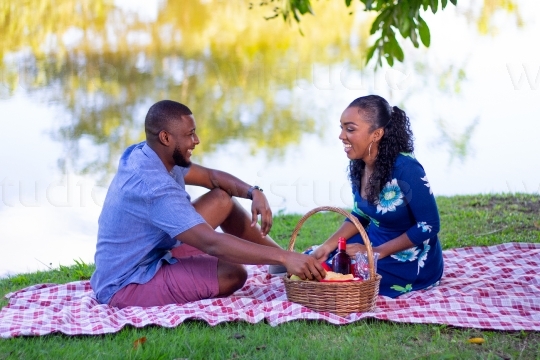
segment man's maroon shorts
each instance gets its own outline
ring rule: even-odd
[[[138,306],[145,307],[172,304],[182,304],[193,301],[216,297],[219,293],[219,286],[217,272],[218,258],[206,254],[188,245],[184,244],[172,251],[174,255],[179,261],[174,264],[164,263],[153,278],[145,284],[130,284],[123,288],[113,295],[109,305],[120,308],[128,306]]]

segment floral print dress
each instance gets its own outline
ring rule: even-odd
[[[371,205],[360,194],[360,189],[353,189],[354,199],[354,207],[352,214],[357,217],[365,228],[373,248],[406,233],[415,246],[379,260],[377,266],[377,273],[382,276],[379,293],[386,296],[395,297],[407,292],[426,288],[438,282],[442,276],[443,268],[442,249],[437,235],[439,230],[439,215],[434,195],[422,166],[411,153],[400,153],[397,158],[391,178],[383,188],[376,203]],[[362,237],[358,234],[348,239],[347,243],[363,243]],[[331,261],[332,253],[327,261]]]

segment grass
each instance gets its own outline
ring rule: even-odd
[[[25,337],[0,340],[0,359],[202,359],[330,359],[353,358],[380,359],[406,358],[411,359],[540,359],[540,332],[516,331],[486,331],[429,324],[405,324],[379,321],[370,319],[343,326],[337,326],[315,321],[295,321],[272,327],[264,323],[252,324],[241,322],[229,322],[212,327],[202,321],[188,321],[175,328],[165,328],[153,326],[142,328],[127,327],[117,333],[100,336],[70,336],[55,334],[39,337]],[[440,238],[444,249],[468,246],[491,245],[509,242],[540,242],[540,195],[513,194],[442,197],[437,197],[441,218]],[[78,260],[74,266],[64,266],[49,271],[18,275],[0,280],[0,295],[38,283],[48,282],[62,283],[89,278],[94,266]],[[317,213],[304,223],[295,243],[295,250],[302,250],[312,244],[319,243],[335,230],[343,220],[343,216],[335,213]],[[280,214],[275,217],[271,235],[283,246],[288,245],[290,235],[301,216]],[[483,345],[470,344],[467,340],[472,337],[482,337],[486,341]],[[8,303],[3,298],[0,307]]]

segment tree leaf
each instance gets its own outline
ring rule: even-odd
[[[366,56],[366,64],[368,63],[373,56],[378,46],[378,40],[374,45],[369,48],[367,53]]]
[[[394,33],[389,35],[387,35],[388,40],[383,44],[383,50],[385,54],[392,54],[393,52],[393,47],[395,42],[396,42]]]
[[[382,23],[389,17],[391,13],[391,10],[392,9],[388,8],[384,10],[377,16],[372,24],[370,32],[371,36],[372,35],[377,31],[378,31],[381,26],[381,22]]]
[[[392,67],[394,63],[394,58],[392,54],[387,54],[388,56],[386,58],[388,64]]]
[[[485,339],[480,337],[475,337],[467,340],[467,342],[474,344],[478,344],[480,345],[484,343],[485,341]]]
[[[372,10],[372,6],[373,0],[367,0],[363,1],[365,5],[367,11],[368,10]]]
[[[418,26],[418,30],[420,37],[421,40],[424,46],[429,47],[430,45],[430,32],[429,28],[427,24],[423,19],[422,17],[418,16],[418,22],[419,20]]]
[[[311,15],[315,15],[315,14],[312,8],[310,3],[308,1],[308,11]]]
[[[296,2],[296,6],[295,6],[302,15],[308,12],[312,13],[313,15],[313,12],[311,8],[310,1],[308,0],[297,0]]]
[[[457,0],[450,0],[450,1],[453,5],[457,6]]]
[[[138,346],[141,346],[146,343],[147,339],[146,337],[141,337],[133,342],[133,348],[136,349],[140,347]]]
[[[349,7],[352,1],[353,0],[345,0],[346,6]]]
[[[411,41],[416,48],[420,47],[419,46],[418,40],[417,37],[416,31],[412,31],[410,34],[410,37]]]
[[[409,32],[411,23],[410,22],[409,17],[405,16],[404,16],[400,18],[399,25],[399,31],[403,38],[405,38],[409,36]]]
[[[444,9],[447,5],[448,0],[441,0],[441,8]]]
[[[292,9],[292,10],[294,18],[297,22],[300,22],[300,18],[298,12],[300,11],[296,9],[298,8],[296,8]]]
[[[431,8],[433,13],[435,14],[437,12],[438,6],[438,0],[431,0]]]
[[[396,39],[395,42],[393,45],[393,52],[395,56],[398,61],[403,62],[404,58],[404,53],[401,47],[397,41]]]

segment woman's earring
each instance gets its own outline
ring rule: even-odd
[[[368,151],[369,158],[371,159],[371,147],[373,143],[373,141],[372,141],[369,146]]]

